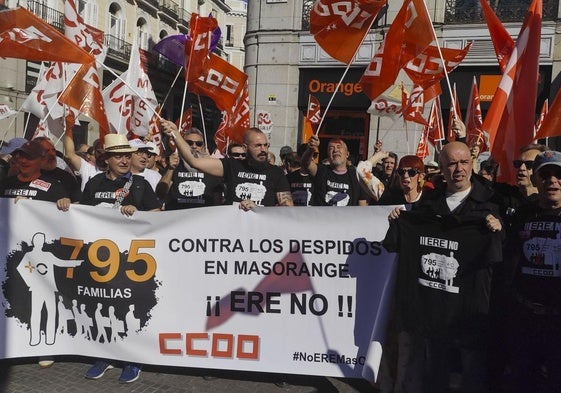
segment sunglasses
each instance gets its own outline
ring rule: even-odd
[[[246,157],[246,153],[240,153],[234,152],[229,155],[232,157]]]
[[[561,179],[561,168],[547,168],[539,170],[538,175],[542,180],[546,180],[553,176],[558,179]]]
[[[203,141],[196,141],[190,140],[186,140],[187,144],[190,146],[196,145],[197,147],[201,147],[205,144],[204,143]]]
[[[398,175],[401,177],[405,176],[406,172],[409,176],[409,177],[413,177],[420,173],[419,169],[413,168],[408,169],[399,168],[397,171]]]
[[[317,158],[319,155],[319,153],[318,152],[314,152],[313,154],[313,158]]]
[[[532,169],[533,163],[534,165],[534,161],[528,160],[513,160],[513,164],[514,168],[518,169],[524,164],[527,169]]]

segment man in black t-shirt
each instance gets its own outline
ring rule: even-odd
[[[285,156],[284,161],[285,168],[287,172],[286,176],[289,183],[295,207],[296,206],[310,206],[313,193],[313,178],[301,165],[301,160],[297,153],[292,152]]]
[[[510,301],[510,317],[507,326],[510,332],[512,353],[511,364],[512,372],[507,391],[520,392],[537,391],[536,386],[545,392],[557,392],[561,384],[561,285],[561,153],[556,151],[544,151],[534,157],[532,180],[538,191],[538,200],[518,208],[513,218],[513,226],[506,249],[509,254],[505,259],[508,294]]]
[[[226,187],[225,204],[231,204],[238,201],[240,209],[247,211],[257,206],[294,206],[288,182],[281,167],[271,165],[268,161],[268,154],[269,144],[264,133],[255,128],[248,129],[244,135],[244,144],[247,154],[244,160],[229,158],[218,159],[207,157],[195,156],[186,142],[181,137],[174,123],[164,120],[162,124],[165,132],[174,138],[179,152],[189,165],[207,174],[223,178]]]
[[[159,211],[161,206],[152,187],[143,177],[130,173],[130,162],[132,153],[137,148],[132,148],[124,135],[116,134],[106,134],[104,145],[104,157],[108,168],[106,172],[99,173],[87,182],[82,195],[81,203],[86,205],[110,207],[120,209],[121,213],[128,216],[133,215],[135,211]]]
[[[312,159],[313,152],[319,147],[319,138],[314,135],[310,137],[307,150],[303,153],[302,163],[314,178],[314,193],[312,197],[312,205],[319,206],[368,206],[368,196],[361,186],[358,180],[355,167],[348,164],[349,155],[349,151],[345,142],[340,139],[333,139],[329,141],[327,152],[329,165],[317,165]]]
[[[44,152],[39,142],[35,141],[29,141],[24,144],[13,152],[12,155],[16,161],[18,172],[16,175],[10,176],[0,183],[0,197],[13,198],[23,198],[55,202],[60,210],[67,211],[71,203],[69,192],[56,180],[41,173],[41,166],[44,159]]]

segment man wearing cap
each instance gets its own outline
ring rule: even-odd
[[[129,141],[130,146],[137,149],[132,153],[131,160],[131,172],[146,179],[151,185],[154,192],[162,176],[157,171],[147,170],[150,156],[154,154],[150,152],[150,147],[140,139],[136,138]]]
[[[155,211],[160,210],[160,204],[153,189],[148,182],[140,176],[132,174],[130,170],[132,153],[138,149],[131,147],[125,135],[120,134],[106,134],[104,144],[104,158],[108,171],[97,174],[88,181],[83,192],[81,203],[86,205],[111,207],[120,209],[121,213],[128,216],[133,215],[135,211]]]
[[[15,149],[20,147],[28,141],[24,138],[13,138],[6,142],[1,141],[0,156],[0,181],[1,181],[12,173],[10,173],[10,163],[11,155]]]
[[[257,206],[294,206],[288,182],[282,168],[269,164],[267,155],[269,147],[266,135],[257,128],[249,128],[244,135],[244,143],[248,156],[243,160],[228,158],[217,159],[209,157],[196,157],[189,146],[181,137],[174,123],[164,120],[162,124],[165,132],[174,138],[179,152],[188,164],[204,173],[219,177],[223,177],[226,187],[225,204],[231,204],[239,201],[239,208],[245,211],[251,210]]]
[[[207,206],[213,206],[222,204],[223,191],[222,178],[207,174],[196,169],[187,164],[183,158],[180,158],[179,163],[173,168],[168,169],[171,177],[164,175],[165,178],[170,180],[164,184],[160,183],[161,189],[167,188],[168,190],[165,201],[165,210],[173,210],[193,208]],[[192,128],[184,135],[184,140],[190,149],[193,156],[200,157],[209,157],[204,141],[202,132],[196,128]]]
[[[313,134],[309,140],[307,149],[302,157],[302,164],[314,178],[314,194],[312,197],[312,205],[319,206],[368,206],[368,196],[358,180],[355,167],[349,164],[349,151],[345,142],[340,139],[333,139],[328,142],[327,155],[329,161],[329,165],[317,165],[312,158],[313,154],[319,146],[319,138]]]
[[[532,167],[532,180],[538,191],[538,199],[520,207],[513,216],[513,229],[507,243],[505,262],[507,266],[507,282],[511,301],[509,327],[511,334],[511,348],[513,352],[511,364],[511,383],[508,387],[514,392],[525,392],[536,391],[538,385],[541,391],[553,392],[558,391],[561,384],[561,296],[561,230],[561,153],[556,151],[544,151],[534,157]]]
[[[29,141],[17,148],[11,153],[18,169],[18,173],[8,177],[0,183],[0,197],[13,198],[23,198],[55,202],[60,210],[67,211],[71,203],[69,193],[58,181],[41,173],[41,166],[44,159],[44,152],[40,143],[36,141]]]

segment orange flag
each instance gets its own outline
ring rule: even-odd
[[[333,58],[347,64],[351,62],[356,52],[379,12],[386,4],[386,0],[354,0],[345,2],[346,9],[341,11],[341,0],[319,0],[314,2],[313,8],[310,12],[310,32],[314,37],[319,46]]]
[[[543,104],[541,110],[540,115],[537,120],[534,129],[534,136],[536,136],[537,135],[539,131],[548,112],[548,99],[546,99]],[[533,142],[537,143],[537,139]]]
[[[365,71],[359,82],[369,99],[374,100],[394,84],[400,70],[411,60],[421,53],[434,39],[434,35],[431,22],[423,0],[405,0],[395,19],[391,24],[385,39],[378,51]]]
[[[213,30],[218,26],[216,19],[211,17],[201,17],[196,13],[192,13],[190,21],[190,33],[191,41],[186,41],[185,46],[185,57],[186,61],[185,70],[185,77],[188,82],[192,82],[200,77],[203,73],[209,60],[209,56]]]
[[[539,139],[557,136],[561,136],[561,90],[559,90],[552,104],[544,118],[540,128],[535,136],[535,139]]]
[[[301,139],[302,143],[307,143],[310,137],[316,133],[319,124],[321,120],[321,108],[319,100],[315,96],[309,95],[308,106],[306,115],[304,119],[303,126],[303,130]]]
[[[416,154],[416,156],[422,159],[423,159],[431,154],[430,153],[428,145],[428,140],[429,126],[425,126],[422,131],[421,134],[417,147]]]
[[[190,85],[189,90],[200,95],[205,95],[212,99],[220,110],[231,110],[235,105],[243,90],[248,77],[246,74],[225,60],[218,56],[211,54],[207,67],[201,76]]]
[[[534,132],[535,110],[537,94],[539,58],[541,36],[542,14],[542,0],[533,0],[529,8],[517,39],[516,44],[483,123],[483,130],[489,134],[490,139],[491,155],[499,165],[498,181],[509,182],[514,181],[515,173],[510,163],[514,159],[521,147],[531,142],[534,138]]]
[[[100,87],[100,83],[97,72],[95,61],[93,61],[89,64],[83,64],[79,69],[59,98],[60,102],[68,105],[78,110],[87,116],[97,121],[100,129],[100,138],[109,132],[109,124],[107,119]]]
[[[26,59],[32,61],[58,61],[84,64],[93,62],[93,56],[85,51],[53,27],[40,18],[23,8],[0,10],[0,57]]]
[[[236,142],[237,143],[243,143],[243,136],[245,132],[250,126],[249,92],[249,89],[247,83],[243,87],[242,94],[239,98],[234,107],[229,110],[223,111],[223,118],[213,138],[218,150],[224,154],[225,154],[228,143]]]
[[[480,152],[489,151],[488,140],[482,130],[482,114],[480,104],[480,99],[476,79],[474,75],[467,109],[465,118],[467,138],[466,142],[470,147],[476,144],[480,144]]]
[[[508,62],[515,45],[513,39],[506,30],[503,25],[489,5],[488,0],[480,0],[481,5],[483,12],[491,37],[501,72],[504,73]]]

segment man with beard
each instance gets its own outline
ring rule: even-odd
[[[229,158],[218,159],[207,157],[195,156],[190,147],[181,137],[175,124],[170,121],[162,121],[164,132],[174,138],[178,150],[181,156],[192,167],[206,174],[223,177],[226,187],[225,204],[231,204],[239,201],[239,208],[245,211],[250,210],[257,206],[293,206],[292,198],[289,185],[282,168],[271,165],[268,161],[268,154],[269,144],[264,133],[256,128],[249,128],[244,135],[244,144],[247,154],[244,160]]]
[[[359,183],[356,172],[356,168],[348,163],[349,153],[348,147],[344,141],[340,139],[333,139],[328,142],[327,157],[330,165],[317,165],[312,159],[313,152],[319,147],[319,138],[314,135],[310,137],[307,149],[303,155],[302,160],[303,165],[308,169],[310,175],[314,177],[314,194],[312,197],[312,204],[316,206],[368,206],[368,196]]]

